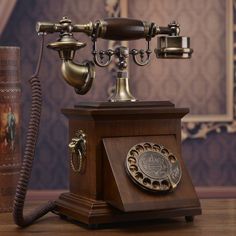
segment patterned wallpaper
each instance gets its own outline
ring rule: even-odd
[[[77,102],[83,100],[105,100],[107,96],[106,92],[108,88],[112,83],[106,69],[101,69],[97,68],[97,77],[91,91],[83,97],[76,95],[71,87],[67,86],[61,78],[60,69],[60,61],[57,54],[53,51],[46,49],[42,67],[41,76],[44,98],[44,103],[39,142],[30,186],[34,189],[40,189],[45,188],[52,189],[59,189],[68,187],[67,177],[68,173],[67,150],[66,145],[68,141],[67,132],[67,121],[60,113],[61,107],[71,107]],[[67,15],[75,22],[86,22],[95,20],[106,16],[105,7],[105,0],[89,0],[85,1],[71,0],[19,0],[11,17],[0,39],[0,45],[16,45],[21,47],[22,65],[22,77],[23,99],[22,105],[23,117],[23,135],[25,135],[28,119],[30,103],[30,89],[27,81],[34,69],[37,58],[37,54],[39,45],[39,41],[34,29],[36,21],[58,21],[63,15]],[[194,184],[210,186],[213,185],[236,185],[236,175],[235,171],[236,163],[235,155],[236,151],[236,136],[233,134],[228,134],[224,133],[219,135],[211,133],[206,140],[186,140],[183,144],[183,154],[193,180]],[[131,86],[134,90],[134,93],[141,99],[144,94],[140,92],[140,88],[146,89],[147,93],[152,86],[152,91],[159,91],[150,93],[153,98],[170,99],[177,102],[185,101],[185,93],[188,88],[186,82],[182,83],[179,77],[173,76],[173,70],[170,74],[161,60],[158,63],[152,62],[150,67],[143,69],[136,68],[131,67]],[[147,11],[140,7],[142,0],[128,1],[133,3],[137,13],[136,17],[147,18],[149,11],[156,14],[158,4],[164,4],[166,10],[161,13],[159,11],[156,17],[161,14],[164,25],[174,18],[168,13],[169,5],[160,0],[158,1],[145,1],[145,7],[147,7]],[[216,112],[224,112],[224,96],[219,96],[219,91],[212,88],[211,96],[217,97],[216,101],[212,101]],[[173,78],[172,82],[161,90],[159,88],[160,78],[163,73]],[[85,58],[91,58],[90,51],[91,45],[89,44],[86,48],[80,51],[78,61],[82,61]],[[188,64],[174,65],[176,69],[176,66],[180,67],[182,75],[188,75],[193,73],[189,69],[192,62],[184,62]],[[160,67],[162,71],[152,72],[148,84],[149,88],[146,88],[141,81],[146,81],[147,69]],[[185,28],[186,35],[198,23],[196,19],[192,21],[192,25]],[[176,86],[181,88],[175,98],[169,97],[171,91],[176,91]],[[224,58],[218,58],[218,51],[215,60],[216,66],[220,63],[224,63]],[[99,41],[99,46],[106,49],[106,42]],[[56,38],[49,35],[46,40],[49,42]],[[223,10],[219,7],[215,7],[211,12]],[[195,10],[191,8],[193,10],[185,10],[190,16]],[[149,7],[151,2],[156,3],[156,8]],[[226,86],[219,81],[215,87]],[[194,98],[190,98],[189,102],[198,103]],[[208,40],[205,35],[202,40],[202,44]],[[191,80],[189,87],[194,86],[190,84],[199,82]],[[201,108],[201,104],[196,108],[198,112]],[[194,6],[199,8],[203,1],[201,0],[199,6]],[[79,40],[87,40],[85,36]],[[133,16],[132,11],[129,11],[130,16]],[[222,35],[217,35],[219,41]],[[224,50],[224,43],[221,49],[219,50]],[[216,73],[213,68],[212,73]],[[206,86],[197,84],[197,86]],[[181,3],[179,8],[182,9]],[[212,54],[210,50],[208,54]]]
[[[161,26],[167,26],[171,21],[176,20],[181,24],[181,35],[191,37],[191,46],[194,50],[193,56],[191,60],[166,60],[157,59],[152,54],[152,63],[145,67],[138,67],[131,62],[131,68],[132,84],[136,92],[137,97],[149,100],[165,99],[174,101],[177,106],[182,107],[190,107],[191,114],[225,114],[226,110],[226,98],[225,94],[226,86],[226,80],[224,79],[226,75],[226,53],[225,55],[226,45],[225,34],[226,28],[221,26],[226,24],[226,8],[225,1],[219,0],[183,0],[179,1],[173,0],[158,1],[154,0],[145,1],[139,0],[128,0],[128,15],[133,18],[139,18],[156,23]],[[131,43],[129,47],[140,48],[144,47],[145,41],[138,40]],[[156,48],[156,38],[152,42],[152,48]]]

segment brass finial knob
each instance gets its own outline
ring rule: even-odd
[[[59,21],[61,25],[62,24],[66,23],[70,24],[73,22],[66,16],[65,15],[62,19],[62,20]]]
[[[180,24],[176,21],[172,21],[168,26],[172,31],[172,33],[174,36],[178,36],[180,33]]]

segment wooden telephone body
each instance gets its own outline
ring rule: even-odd
[[[71,140],[78,130],[83,130],[86,135],[87,144],[86,158],[82,173],[77,173],[70,166],[70,185],[68,193],[63,193],[56,202],[57,208],[60,214],[90,225],[118,222],[182,216],[185,216],[187,220],[192,220],[194,215],[201,214],[200,204],[181,155],[181,118],[188,113],[188,109],[175,108],[173,104],[169,102],[143,102],[131,103],[126,104],[96,103],[88,103],[80,105],[72,109],[63,109],[62,111],[69,121],[69,136]],[[177,157],[180,163],[182,171],[182,177],[180,182],[176,189],[172,191],[164,193],[151,193],[141,188],[134,183],[127,174],[124,165],[128,150],[134,145],[141,142],[149,142],[161,144],[173,151]],[[71,155],[69,155],[69,162],[71,165]]]

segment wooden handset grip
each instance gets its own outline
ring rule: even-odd
[[[135,19],[123,18],[106,18],[108,19],[101,20],[97,22],[99,26],[98,31],[98,35],[96,35],[100,38],[111,40],[135,40],[148,37],[147,36],[149,31],[149,26],[146,22],[139,20]]]
[[[95,38],[100,38],[108,40],[135,40],[150,37],[154,37],[159,29],[154,23],[150,23],[136,19],[124,18],[110,18],[99,20],[94,23],[90,22],[86,24],[72,24],[72,21],[66,17],[63,17],[59,23],[41,22],[36,23],[36,31],[39,33],[47,33],[45,34],[57,32],[61,34],[61,35],[70,34],[74,32],[81,32],[86,34],[89,36],[95,36]]]

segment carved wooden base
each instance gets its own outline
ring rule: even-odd
[[[87,103],[82,103],[72,109],[64,109],[63,112],[69,119],[69,134],[70,140],[73,140],[78,131],[81,130],[86,134],[86,162],[84,172],[79,173],[70,168],[70,188],[69,193],[65,193],[60,196],[57,202],[57,209],[59,214],[86,224],[90,226],[102,224],[154,219],[159,218],[186,217],[187,222],[193,220],[192,216],[201,214],[200,203],[196,194],[190,178],[181,155],[181,118],[188,113],[188,109],[184,108],[175,108],[174,104],[167,102],[146,102],[124,103],[91,102]],[[177,188],[169,192],[154,194],[137,186],[126,173],[125,161],[130,149],[138,143],[152,143],[159,144],[174,153],[182,169],[182,176]],[[160,181],[160,186],[165,184]],[[152,167],[152,163],[147,164]]]
[[[56,203],[57,207],[57,211],[63,216],[67,216],[67,217],[89,225],[93,225],[102,224],[124,222],[142,220],[166,218],[185,216],[186,221],[192,220],[194,215],[201,215],[201,208],[196,206],[184,208],[173,209],[153,211],[128,212],[123,212],[114,208],[109,205],[104,201],[98,201],[91,199],[83,197],[70,193],[62,193]]]

